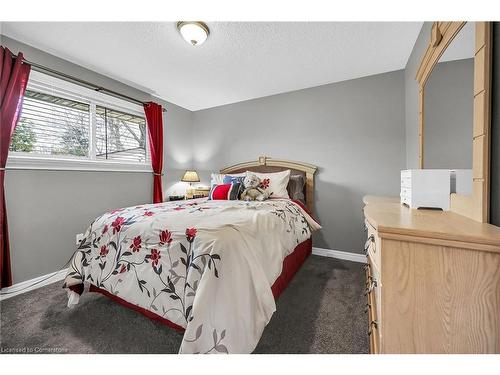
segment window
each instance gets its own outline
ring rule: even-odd
[[[21,115],[11,140],[10,151],[30,153],[40,155],[59,155],[79,157],[89,157],[90,116],[90,105],[85,103],[75,101],[31,90],[26,90]]]
[[[14,132],[9,150],[8,166],[28,167],[35,165],[39,167],[49,167],[55,169],[125,169],[151,171],[147,140],[146,122],[142,107],[38,72],[32,72],[25,95],[19,121]]]
[[[145,118],[114,110],[104,107],[96,106],[96,158],[108,160],[125,160],[142,162],[146,162],[146,125]]]

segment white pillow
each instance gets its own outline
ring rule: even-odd
[[[262,173],[247,171],[247,175],[250,174],[256,175],[261,181],[261,187],[265,189],[269,193],[271,198],[289,198],[289,195],[287,191],[287,187],[290,177],[290,170],[284,170],[286,171],[271,173]]]
[[[224,177],[228,176],[237,177],[245,177],[247,173],[229,174],[212,173],[211,176],[211,186],[223,184],[223,181]]]

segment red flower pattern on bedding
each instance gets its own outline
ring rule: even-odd
[[[109,250],[106,245],[102,245],[104,246],[101,246],[100,251],[100,255],[101,257],[105,257],[109,252]]]
[[[156,249],[152,249],[151,252],[150,257],[152,265],[152,266],[156,267],[157,266],[159,261],[161,258],[160,252]]]
[[[113,234],[120,232],[122,226],[125,221],[125,218],[120,216],[115,219],[111,225],[113,228]]]
[[[167,230],[163,230],[162,232],[161,230],[159,237],[160,241],[160,245],[169,244],[171,243],[172,239],[171,232]]]
[[[187,228],[186,231],[186,238],[189,243],[193,242],[196,236],[197,230],[196,228]]]
[[[134,236],[133,242],[130,246],[133,252],[139,252],[139,251],[141,248],[141,244],[142,240],[140,236],[136,236],[135,238]]]

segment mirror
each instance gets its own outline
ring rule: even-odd
[[[432,71],[425,85],[424,92],[424,103],[425,107],[424,122],[425,129],[424,148],[424,169],[447,169],[458,170],[455,174],[460,179],[459,186],[452,186],[452,192],[468,195],[472,193],[472,165],[473,153],[472,146],[473,132],[474,88],[474,70],[475,26],[474,22],[467,22],[454,38],[439,59]]]
[[[446,169],[457,168],[456,191],[452,181],[452,193],[450,197],[450,210],[483,223],[489,222],[490,174],[489,170],[490,146],[491,100],[492,46],[492,22],[469,23],[461,21],[444,21],[442,22],[433,22],[428,44],[416,73],[416,79],[419,85],[419,147],[418,151],[420,168],[429,168],[437,166],[444,166],[444,164],[435,164],[437,160],[441,163],[449,153],[455,153],[450,165],[446,165]],[[439,82],[440,77],[439,72],[446,69],[438,69],[434,77],[433,69],[442,62],[465,60],[471,55],[471,49],[467,49],[466,45],[473,45],[473,85],[472,136],[468,135],[471,146],[464,144],[463,149],[460,142],[450,143],[461,132],[452,127],[451,131],[443,131],[439,124],[443,123],[447,126],[455,125],[459,120],[450,116],[461,110],[459,102],[448,106],[448,111],[441,110],[440,106],[446,106],[441,102],[450,96],[453,90],[448,90],[447,95],[433,95],[433,81]],[[459,169],[460,156],[470,154],[472,148],[472,161],[465,159],[463,166],[472,165],[472,169]],[[431,154],[429,162],[425,154],[427,149]],[[461,147],[461,153],[457,159],[455,152]],[[447,120],[437,121],[436,116],[442,116]],[[432,152],[439,152],[437,159],[432,157]],[[459,190],[458,186],[466,186],[466,190]],[[464,55],[452,50],[466,51]],[[431,91],[426,96],[427,84]],[[431,112],[430,117],[426,117],[427,110]],[[462,177],[460,185],[458,177],[461,173]],[[430,143],[425,141],[430,137]],[[426,134],[428,127],[430,134]],[[436,114],[432,115],[433,110]]]

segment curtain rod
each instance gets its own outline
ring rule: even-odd
[[[23,62],[31,65],[34,70],[46,73],[53,76],[57,78],[61,78],[65,80],[70,82],[74,82],[98,92],[102,92],[115,97],[123,99],[127,101],[142,105],[147,103],[129,96],[114,91],[81,79],[58,71],[28,60],[23,57]],[[168,111],[164,108],[162,108],[163,113]],[[18,56],[12,53],[12,56],[17,58]]]

